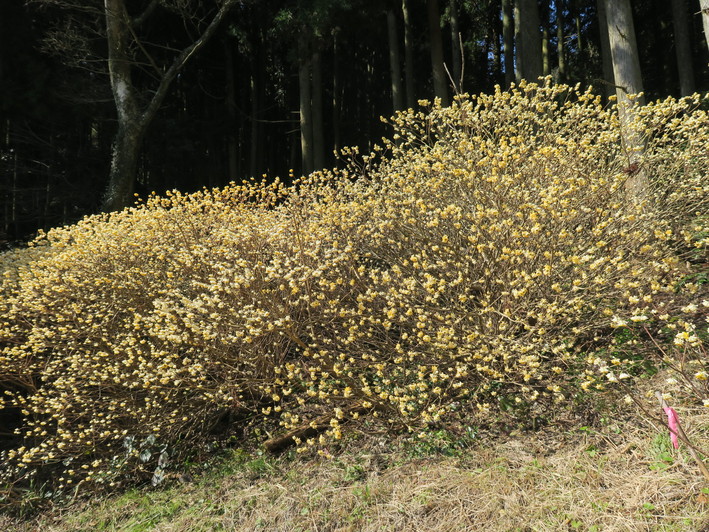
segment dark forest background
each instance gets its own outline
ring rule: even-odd
[[[142,141],[134,189],[140,196],[176,188],[186,192],[253,177],[283,178],[338,164],[334,151],[345,146],[358,146],[363,153],[389,131],[380,118],[442,92],[435,85],[437,52],[454,80],[468,93],[486,92],[513,82],[515,44],[530,26],[541,36],[542,72],[559,81],[594,86],[604,97],[615,91],[608,72],[610,58],[603,51],[599,8],[594,0],[553,0],[536,2],[539,26],[508,0],[312,0],[247,0],[235,3],[214,34],[177,75]],[[0,247],[31,238],[39,229],[70,223],[101,209],[111,162],[111,147],[117,128],[116,107],[108,75],[103,1],[41,0],[1,0],[0,5]],[[651,0],[631,2],[644,88],[648,99],[683,95],[679,72],[691,70],[696,91],[709,90],[709,59],[698,0],[679,2],[686,21],[678,26],[677,2]],[[218,8],[214,0],[124,1],[128,14],[137,17],[146,7],[154,7],[133,49],[133,80],[145,98],[150,98],[151,84],[174,54],[196,40]],[[677,53],[678,35],[688,37],[690,56]],[[311,137],[302,136],[303,112],[313,128]],[[450,79],[446,78],[447,97],[453,94]],[[510,21],[504,13],[515,13],[518,19]]]

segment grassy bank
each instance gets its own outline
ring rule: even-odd
[[[240,451],[229,453],[205,472],[194,470],[191,477],[172,479],[165,489],[142,488],[99,500],[81,501],[25,522],[0,519],[3,529],[21,532],[163,531],[186,532],[214,530],[323,531],[464,531],[482,528],[491,531],[597,531],[648,530],[697,531],[709,526],[709,490],[685,448],[673,450],[666,431],[657,431],[649,420],[629,407],[623,420],[603,419],[596,427],[558,426],[554,430],[499,436],[481,434],[459,438],[443,431],[432,431],[424,437],[400,437],[393,441],[383,435],[356,438],[332,458],[296,456],[273,457]],[[694,444],[709,448],[709,412],[679,408],[678,412]]]

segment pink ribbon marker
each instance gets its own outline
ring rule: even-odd
[[[676,412],[670,407],[664,407],[663,410],[667,416],[668,422],[668,426],[671,432],[670,433],[672,443],[675,449],[679,448],[677,435],[678,431],[678,417]]]

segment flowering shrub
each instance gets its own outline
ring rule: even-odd
[[[288,189],[279,184],[251,183],[188,195],[173,193],[116,214],[96,216],[39,237],[28,249],[4,254],[0,291],[0,406],[22,418],[12,445],[1,453],[8,501],[14,484],[49,482],[58,491],[162,476],[170,461],[209,441],[219,424],[278,423],[284,432],[311,423],[313,428],[294,437],[303,449],[342,435],[342,424],[364,417],[414,428],[445,419],[452,412],[474,418],[503,410],[527,414],[572,401],[579,388],[602,389],[614,364],[630,368],[633,358],[617,352],[617,325],[668,315],[700,298],[705,286],[686,278],[707,257],[707,184],[709,124],[696,99],[658,102],[645,107],[636,124],[646,135],[646,152],[638,163],[653,184],[649,201],[627,198],[623,185],[633,171],[621,146],[616,109],[602,107],[597,96],[566,86],[523,84],[510,91],[458,99],[449,109],[423,102],[422,112],[404,111],[392,119],[393,140],[357,162],[356,151],[348,168],[314,174]],[[705,350],[704,322],[689,328],[679,324],[689,344]]]

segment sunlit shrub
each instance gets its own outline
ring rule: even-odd
[[[291,187],[253,183],[185,196],[151,197],[145,204],[119,213],[88,218],[75,226],[53,230],[25,250],[4,255],[0,307],[0,383],[5,393],[2,406],[22,414],[15,445],[2,453],[6,486],[45,482],[58,492],[137,478],[161,478],[170,463],[214,439],[220,426],[268,423],[290,430],[313,422],[313,432],[297,438],[302,448],[342,437],[342,425],[362,417],[413,429],[444,420],[453,412],[479,421],[500,411],[533,418],[572,400],[581,389],[602,389],[614,359],[630,364],[615,351],[618,321],[638,316],[642,309],[668,315],[702,297],[703,284],[679,283],[707,251],[707,117],[694,100],[657,102],[644,109],[638,123],[648,142],[639,166],[653,184],[648,202],[627,197],[623,184],[635,170],[621,147],[616,110],[602,107],[599,97],[569,87],[529,85],[494,94],[459,98],[449,109],[423,102],[423,112],[406,111],[393,118],[394,140],[343,170],[314,174]]]

